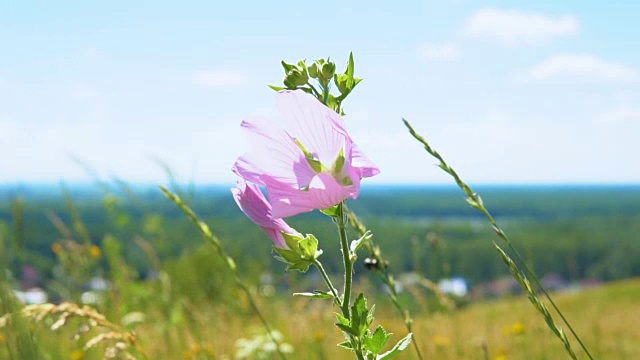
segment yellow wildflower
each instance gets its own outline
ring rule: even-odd
[[[433,341],[436,346],[442,347],[446,347],[450,346],[452,341],[451,340],[449,337],[440,335],[437,335],[433,337]]]
[[[101,257],[101,250],[98,246],[94,245],[92,245],[89,250],[91,256],[95,259],[97,259]]]
[[[56,242],[50,246],[52,250],[56,255],[60,255],[63,251],[63,247],[62,246],[59,242]]]
[[[503,334],[506,335],[521,335],[525,333],[526,329],[525,325],[521,322],[517,322],[503,328]]]

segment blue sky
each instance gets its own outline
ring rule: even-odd
[[[168,163],[183,181],[229,184],[236,180],[229,167],[249,146],[238,125],[244,117],[257,114],[275,117],[275,94],[265,85],[281,83],[283,75],[279,62],[331,56],[343,69],[350,50],[355,53],[356,75],[365,79],[344,104],[352,137],[383,172],[370,183],[450,183],[403,127],[401,117],[408,118],[464,177],[472,183],[639,183],[640,85],[640,25],[637,21],[640,3],[581,1],[500,2],[454,1],[324,1],[164,2],[160,1],[60,2],[5,1],[0,6],[0,183],[26,182],[89,181],[91,176],[73,160],[73,156],[93,166],[103,178],[118,177],[131,182],[164,182],[165,174],[154,158]]]

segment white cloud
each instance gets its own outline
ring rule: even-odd
[[[573,35],[577,33],[579,25],[577,19],[573,16],[566,15],[557,18],[553,18],[537,13],[532,13],[515,11],[492,9],[482,9],[473,14],[466,22],[463,28],[463,32],[468,36],[473,37],[494,39],[501,44],[508,46],[521,45],[538,45],[546,42],[555,37],[566,36]]]
[[[525,77],[529,79],[540,80],[561,76],[568,76],[587,80],[625,82],[638,79],[638,71],[635,69],[620,63],[604,60],[595,56],[586,54],[562,54],[551,57],[537,65],[534,66],[525,72]]]
[[[420,46],[417,50],[419,56],[426,59],[431,60],[439,60],[450,61],[459,59],[461,55],[461,51],[457,45],[452,43],[447,43],[443,44],[424,44]]]
[[[623,107],[625,108],[612,109],[608,111],[602,113],[596,118],[596,122],[605,125],[639,124],[640,124],[640,108]]]
[[[245,85],[248,83],[248,79],[245,74],[231,70],[222,70],[218,71],[201,71],[193,74],[192,79],[195,84],[213,87],[237,87]]]

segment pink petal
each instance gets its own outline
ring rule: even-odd
[[[251,119],[242,121],[241,125],[246,132],[255,150],[242,156],[241,156],[232,167],[233,171],[246,180],[259,184],[264,184],[260,177],[266,173],[281,182],[294,185],[300,188],[308,186],[315,173],[309,164],[302,151],[292,138],[281,128],[276,124],[264,119]]]
[[[363,178],[368,177],[372,177],[379,174],[380,172],[379,168],[367,157],[360,150],[355,143],[352,143],[352,156],[351,165],[356,168],[360,169],[360,176]]]
[[[308,190],[304,191],[293,188],[274,181],[269,180],[265,181],[268,194],[273,208],[271,213],[275,217],[288,217],[318,209],[323,209],[331,207],[350,197],[355,199],[359,193],[360,180],[357,173],[353,172],[351,175],[353,184],[348,186],[338,183],[332,175],[323,171],[315,177],[310,184]]]
[[[278,93],[277,104],[278,109],[286,124],[289,134],[301,142],[305,148],[320,160],[320,162],[328,166],[332,164],[338,156],[344,145],[345,139],[343,135],[336,131],[332,123],[334,121],[341,121],[340,116],[334,111],[330,109],[318,101],[314,96],[299,90],[295,91],[284,90]]]
[[[231,189],[233,195],[236,202],[240,208],[247,216],[251,220],[262,228],[272,240],[275,245],[280,248],[288,248],[281,233],[283,232],[290,234],[299,234],[296,230],[292,228],[281,218],[273,219],[271,205],[270,205],[256,184],[248,184],[239,180],[236,188]]]
[[[346,130],[345,125],[343,121],[334,121],[332,124],[336,131],[344,135],[346,139],[346,159],[351,159],[351,166],[359,169],[361,178],[370,177],[380,174],[379,168],[357,147]]]

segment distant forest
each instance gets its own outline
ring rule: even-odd
[[[150,273],[154,255],[168,266],[177,262],[188,265],[190,261],[219,261],[217,257],[202,258],[203,248],[207,245],[197,230],[177,207],[152,186],[132,186],[117,182],[112,184],[52,186],[0,185],[0,249],[9,262],[14,273],[19,278],[25,264],[35,267],[44,281],[54,276],[55,255],[51,246],[69,236],[101,246],[106,237],[120,242],[126,261],[141,279]],[[640,186],[478,186],[476,190],[515,244],[540,275],[551,273],[573,280],[588,278],[611,280],[640,275]],[[465,277],[473,284],[491,280],[507,274],[491,243],[496,237],[482,216],[466,204],[463,193],[457,188],[445,186],[364,186],[357,201],[349,201],[349,206],[370,229],[394,272],[418,271],[435,280],[456,275]],[[174,186],[173,190],[180,194],[222,240],[228,252],[240,263],[239,268],[249,276],[258,278],[264,271],[284,273],[284,265],[274,260],[269,239],[238,210],[226,186]],[[339,254],[339,245],[331,219],[318,212],[298,216],[287,220],[299,232],[316,234],[325,254]],[[340,256],[323,255],[323,262],[329,271],[340,271]],[[153,256],[140,246],[140,239],[153,247]],[[104,258],[100,264],[104,271],[110,271]],[[356,271],[366,271],[360,261]],[[70,230],[66,235],[61,228],[61,223]]]

